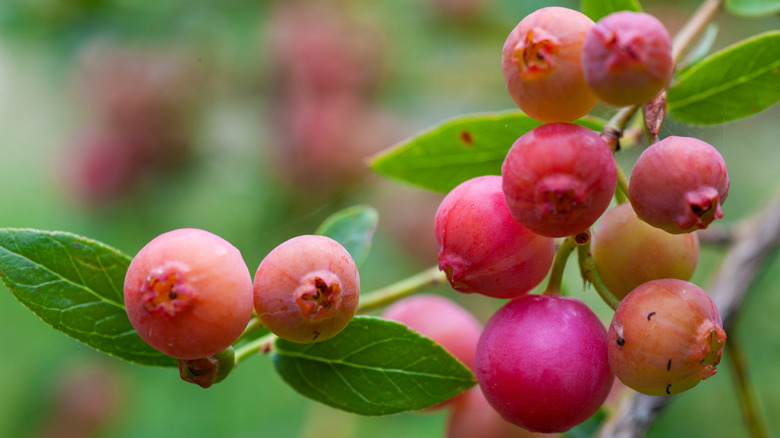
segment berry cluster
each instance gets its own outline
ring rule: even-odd
[[[511,299],[489,319],[474,349],[474,371],[486,401],[506,420],[534,432],[563,432],[589,418],[604,402],[616,377],[627,386],[645,394],[666,395],[687,390],[715,373],[726,337],[717,308],[703,290],[689,282],[699,259],[699,240],[695,232],[723,216],[721,205],[728,195],[729,181],[724,160],[713,147],[698,139],[672,136],[650,145],[637,161],[626,187],[618,187],[618,171],[612,149],[603,136],[571,122],[587,114],[599,100],[615,106],[640,106],[655,98],[669,84],[674,68],[670,36],[659,20],[645,13],[623,11],[606,16],[596,23],[576,10],[548,6],[526,16],[509,35],[503,47],[502,69],[509,94],[527,115],[544,123],[518,138],[505,157],[500,176],[484,176],[465,181],[446,195],[435,217],[435,232],[439,247],[439,265],[456,291]],[[552,270],[555,238],[572,238],[594,262],[598,275],[587,279],[619,303],[608,331],[591,309],[577,299],[560,296],[560,289],[548,288],[543,295],[528,294]],[[617,189],[624,203],[607,210]],[[601,218],[597,232],[591,238],[589,229]]]
[[[621,184],[613,149],[602,135],[572,121],[586,115],[600,99],[611,105],[639,107],[662,93],[675,69],[669,36],[660,21],[645,13],[617,12],[595,23],[579,12],[559,7],[545,7],[525,17],[509,35],[503,49],[502,67],[509,95],[526,114],[542,123],[516,140],[505,157],[500,174],[472,178],[455,187],[441,202],[434,221],[439,267],[455,291],[511,300],[493,314],[484,327],[466,310],[440,295],[421,295],[400,300],[385,311],[382,317],[400,322],[439,343],[475,373],[479,386],[436,407],[450,406],[449,436],[456,437],[466,429],[511,434],[516,425],[531,432],[562,433],[588,419],[605,402],[616,377],[625,385],[646,394],[667,395],[686,391],[716,372],[726,338],[719,311],[707,293],[689,281],[698,262],[699,242],[696,232],[720,217],[730,184],[724,161],[716,149],[699,139],[671,136],[652,144],[639,156],[628,182]],[[337,242],[325,236],[302,235],[280,244],[263,259],[252,279],[239,251],[226,241],[204,230],[180,229],[158,236],[137,254],[127,272],[124,289],[128,317],[143,340],[161,352],[179,359],[182,377],[206,387],[226,374],[219,364],[233,361],[231,346],[241,336],[255,311],[257,320],[278,337],[301,344],[328,340],[342,331],[358,310],[359,274],[351,255]],[[553,280],[577,244],[583,274],[616,310],[607,330],[592,309],[578,299],[563,296]],[[543,294],[530,294],[550,272],[550,284]],[[614,195],[619,205],[608,210]],[[565,238],[556,254],[556,239]],[[592,239],[590,228],[600,220]]]
[[[179,229],[162,234],[151,241],[133,258],[125,278],[124,299],[130,321],[142,339],[157,350],[180,360],[191,373],[195,367],[209,367],[207,359],[203,364],[195,362],[217,355],[230,347],[244,331],[255,311],[262,324],[279,337],[295,342],[307,343],[325,340],[338,334],[356,313],[359,293],[359,276],[354,262],[348,252],[332,238],[316,235],[302,235],[284,242],[269,253],[260,264],[252,281],[249,271],[239,251],[227,241],[209,232],[198,229]]]

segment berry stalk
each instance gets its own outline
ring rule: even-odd
[[[606,285],[603,280],[596,265],[595,261],[590,251],[590,243],[578,247],[578,260],[582,277],[590,282],[607,305],[615,311],[620,301]]]
[[[439,266],[435,266],[392,284],[363,295],[361,298],[357,311],[362,313],[382,307],[401,298],[414,293],[424,288],[434,286],[445,283],[447,281],[445,273],[439,270]]]
[[[550,296],[561,296],[561,291],[562,278],[566,264],[570,255],[577,246],[572,235],[565,238],[556,253],[551,270],[550,277],[547,285],[543,294]]]
[[[690,45],[696,38],[710,24],[721,5],[721,0],[706,0],[694,13],[681,30],[674,36],[673,43],[672,54],[675,65],[679,62],[680,58]]]
[[[235,365],[237,365],[241,362],[257,353],[265,354],[272,351],[274,342],[277,337],[274,333],[269,333],[235,350]]]

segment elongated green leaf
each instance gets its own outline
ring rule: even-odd
[[[303,395],[336,408],[363,415],[385,415],[431,407],[454,396],[475,384],[471,371],[436,343],[410,330],[403,324],[374,317],[358,316],[336,337],[319,343],[299,344],[277,339],[273,355],[273,361],[276,369],[286,382]]]
[[[641,12],[642,10],[638,0],[582,0],[581,7],[582,12],[594,21],[598,21],[605,16],[618,11],[627,10],[635,12]]]
[[[780,31],[773,31],[755,36],[725,49],[703,60],[681,74],[678,81],[667,93],[667,103],[670,114],[681,121],[694,124],[718,124],[746,117],[764,110],[780,100]]]
[[[726,9],[730,12],[736,15],[747,16],[756,16],[771,15],[780,13],[780,0],[726,0]]]
[[[0,229],[0,278],[17,299],[52,327],[98,350],[119,358],[144,365],[165,366],[177,366],[177,361],[151,348],[140,338],[131,325],[126,313],[123,301],[123,285],[130,258],[116,250],[96,241],[64,232],[51,232],[27,229]]]
[[[475,177],[489,174],[500,175],[503,161],[512,144],[522,135],[543,123],[533,119],[518,111],[475,114],[454,118],[380,153],[372,159],[370,166],[373,170],[383,175],[439,192],[446,193],[462,182]],[[585,118],[574,122],[598,131],[602,129],[604,122],[595,118]]]
[[[350,254],[358,266],[364,261],[368,254],[374,233],[378,224],[378,212],[373,207],[366,205],[358,205],[337,212],[330,216],[320,225],[315,234],[327,236],[339,242]]]

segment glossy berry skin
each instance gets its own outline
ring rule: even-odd
[[[239,251],[224,239],[201,229],[178,229],[158,236],[141,249],[131,262],[124,282],[124,300],[130,322],[143,340],[159,351],[175,358],[187,360],[201,359],[218,353],[229,347],[243,332],[252,314],[252,282],[248,269]]]
[[[668,32],[662,23],[651,15],[642,12],[620,11],[603,17],[589,32],[582,49],[582,60],[585,80],[596,95],[605,102],[617,106],[622,106],[646,103],[664,88],[671,78],[674,70],[671,39]]]
[[[457,291],[465,293],[477,293],[497,298],[512,298],[526,293],[542,281],[551,267],[554,254],[554,243],[552,239],[533,233],[513,219],[506,205],[501,185],[501,176],[491,175],[467,180],[451,191],[440,204],[435,217],[435,234],[439,249],[439,268],[446,273],[451,286]]]
[[[536,127],[519,138],[510,149],[502,165],[503,189],[507,205],[512,215],[520,224],[541,235],[551,237],[563,237],[579,233],[592,225],[607,208],[612,198],[617,182],[616,166],[610,148],[598,134],[580,125],[564,123],[554,123]]]
[[[408,327],[438,343],[470,369],[474,369],[474,355],[479,337],[482,331],[482,326],[474,315],[454,301],[441,295],[427,294],[419,294],[400,299],[382,311],[381,317],[402,323]]]
[[[529,116],[543,122],[569,122],[584,116],[594,107],[598,100],[585,81],[582,69],[581,50],[587,34],[594,24],[590,18],[575,10],[559,7],[544,7],[523,18],[507,37],[502,52],[502,69],[508,92],[517,105]]]
[[[699,239],[697,233],[690,233],[675,235],[649,225],[637,217],[629,203],[625,203],[606,211],[599,222],[598,227],[591,240],[591,251],[604,283],[617,298],[621,299],[638,286],[650,280],[669,278],[688,280],[692,277],[699,261]]]
[[[722,205],[728,194],[730,184],[725,161],[715,148],[703,141],[694,138],[670,136],[648,147],[637,160],[631,174],[629,185],[629,199],[638,217],[653,226],[675,234],[684,233],[706,228],[712,221],[723,217]]]
[[[699,381],[710,377],[716,373],[716,366],[720,361],[726,339],[719,311],[707,293],[690,282],[674,279],[663,279],[647,282],[630,292],[619,304],[609,328],[609,357],[610,365],[617,376],[625,385],[647,395],[667,395],[680,393],[697,385]]]
[[[509,302],[495,313],[486,325],[477,347],[475,374],[486,399],[506,420],[534,432],[564,432],[589,418],[605,400],[615,378],[608,364],[606,330],[595,314],[581,301],[573,298],[538,295],[526,295]]]
[[[283,339],[299,343],[311,343],[329,339],[338,334],[352,319],[356,311],[359,298],[359,277],[357,268],[350,254],[336,241],[325,236],[313,235],[301,235],[284,242],[269,253],[260,264],[254,277],[254,306],[260,320],[270,331]]]

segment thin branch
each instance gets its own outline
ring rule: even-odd
[[[705,30],[722,4],[720,0],[707,0],[700,6],[691,18],[681,30],[676,35],[673,42],[672,55],[676,66],[685,51],[696,38],[700,34]]]

